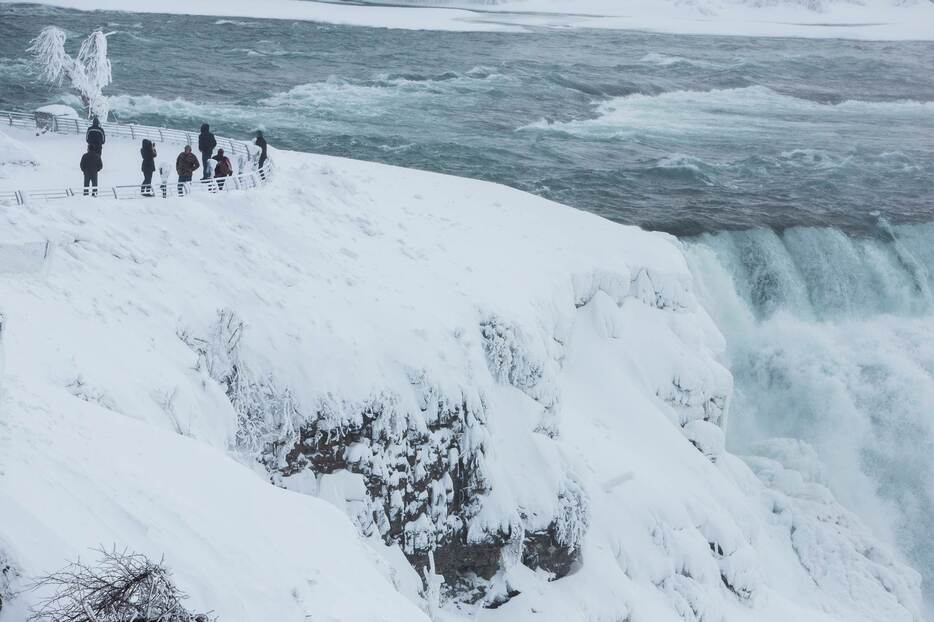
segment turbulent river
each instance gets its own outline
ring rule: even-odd
[[[628,224],[667,231],[682,238],[701,299],[728,339],[727,361],[737,380],[728,437],[736,452],[776,451],[827,485],[923,573],[929,604],[934,580],[934,320],[934,74],[934,44],[684,36],[579,30],[499,34],[393,31],[285,21],[77,12],[23,5],[0,5],[0,108],[30,109],[45,103],[77,103],[64,90],[43,85],[30,72],[24,48],[45,24],[66,28],[75,40],[99,26],[107,32],[114,72],[113,111],[120,120],[176,127],[196,127],[206,120],[222,134],[236,136],[261,127],[274,146],[384,162],[505,183]],[[807,441],[815,451],[792,451],[770,439],[785,437]]]

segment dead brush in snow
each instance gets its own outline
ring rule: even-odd
[[[100,559],[93,565],[78,560],[57,571],[34,580],[31,590],[51,590],[51,594],[42,598],[32,607],[29,622],[215,622],[208,614],[195,614],[186,609],[182,603],[188,596],[176,586],[168,569],[161,560],[157,563],[142,554],[100,548]]]

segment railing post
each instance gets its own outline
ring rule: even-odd
[[[15,191],[15,195],[17,203],[17,205],[23,205],[25,204],[25,200],[22,190],[17,190],[19,191]]]
[[[80,131],[77,118],[74,118],[74,120],[75,130],[76,134],[80,134]]]
[[[134,128],[133,124],[129,124],[131,134],[131,138],[135,139],[136,138],[135,135]]]
[[[164,142],[163,131],[162,133],[162,128],[158,128],[159,132],[160,140],[160,142]]]

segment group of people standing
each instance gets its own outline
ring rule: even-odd
[[[226,178],[234,174],[234,167],[222,148],[215,151],[218,142],[206,123],[201,126],[201,131],[198,138],[198,148],[202,156],[201,163],[193,152],[190,145],[186,145],[181,153],[176,157],[175,171],[178,177],[178,194],[183,195],[195,172],[200,167],[203,171],[201,181],[215,184],[211,189],[223,190]],[[81,159],[80,167],[84,175],[84,194],[97,196],[98,174],[103,169],[102,150],[107,137],[96,116],[86,133],[87,151]],[[150,197],[156,196],[152,185],[152,178],[157,169],[156,164],[157,151],[154,143],[148,139],[143,139],[140,153],[142,160],[141,170],[143,174],[143,181],[140,190],[142,195]],[[257,131],[254,144],[260,148],[259,167],[259,175],[264,176],[264,167],[267,160],[267,143],[261,131]],[[161,190],[163,198],[167,197],[168,180],[171,172],[167,164],[163,163],[158,167],[161,178]]]

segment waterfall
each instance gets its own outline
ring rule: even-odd
[[[821,462],[811,469],[814,478],[828,485],[845,504],[864,518],[882,538],[888,538],[923,575],[926,586],[934,580],[934,542],[930,538],[934,513],[934,298],[934,224],[891,226],[882,221],[874,234],[855,238],[833,228],[798,227],[779,232],[763,229],[715,233],[684,240],[698,296],[728,340],[727,363],[735,377],[735,392],[727,440],[733,451],[742,454],[772,452],[781,438],[804,440],[814,448]]]

